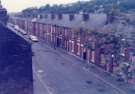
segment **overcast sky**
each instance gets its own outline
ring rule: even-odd
[[[82,1],[80,0],[1,0],[4,7],[7,8],[8,11],[11,12],[16,12],[21,11],[21,10],[26,8],[29,7],[37,6],[37,7],[47,4],[47,3],[52,4],[59,4],[63,3],[61,4],[65,3],[63,4],[67,3],[71,3],[77,1]],[[89,1],[87,0],[86,0],[84,1]],[[83,1],[85,0],[81,0]]]

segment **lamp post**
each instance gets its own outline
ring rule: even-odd
[[[114,54],[112,54],[111,57],[110,70],[111,74],[113,72],[114,62]]]

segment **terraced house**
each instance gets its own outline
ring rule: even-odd
[[[87,63],[91,63],[96,65],[111,73],[117,73],[121,71],[123,67],[123,66],[127,68],[127,72],[128,71],[133,73],[134,69],[133,65],[135,63],[133,58],[134,58],[133,48],[130,44],[129,40],[125,39],[121,33],[115,31],[123,31],[117,26],[124,26],[121,28],[126,28],[126,24],[129,19],[123,14],[116,15],[101,13],[91,13],[89,14],[81,13],[79,14],[40,14],[35,17],[34,16],[27,18],[28,17],[16,16],[11,16],[10,19],[10,23],[17,25],[21,28],[25,30],[29,34],[35,35],[39,37],[40,39],[46,41],[44,42],[50,44],[55,48],[60,48],[73,55],[78,57],[78,58],[82,59]],[[123,18],[119,18],[119,15],[122,15]],[[133,30],[133,27],[131,30],[131,27],[129,32]]]

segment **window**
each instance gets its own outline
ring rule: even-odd
[[[52,20],[55,19],[55,14],[51,14],[51,18]]]
[[[71,21],[74,20],[74,14],[70,14],[69,17],[70,22]]]
[[[48,16],[47,13],[46,15],[45,13],[44,18],[46,18],[47,20]]]
[[[42,19],[43,17],[43,15],[38,15],[38,18]]]
[[[83,14],[83,21],[88,21],[89,19],[89,14]]]
[[[61,20],[62,18],[62,14],[58,14],[58,19]]]

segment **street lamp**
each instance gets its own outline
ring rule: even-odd
[[[110,72],[113,72],[114,62],[114,55],[112,53],[111,58],[112,56],[111,61],[110,68]]]
[[[112,53],[112,58],[114,58],[114,55]]]

